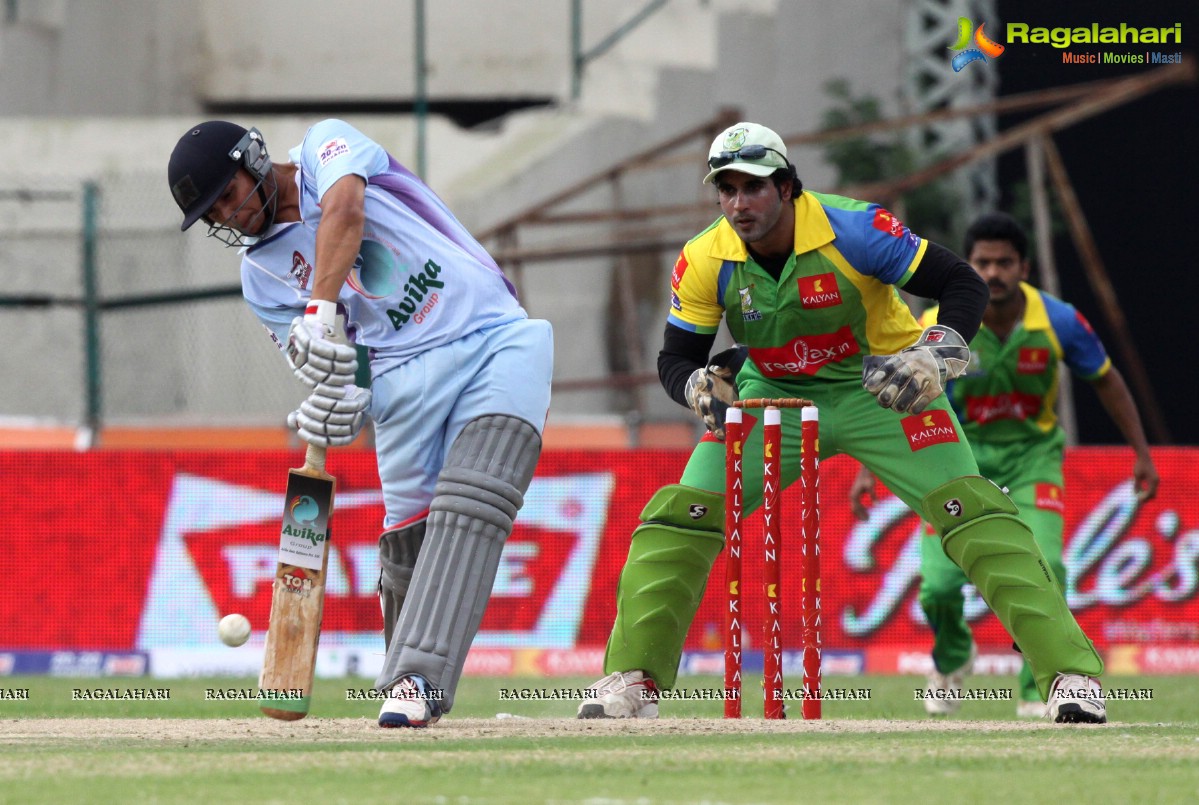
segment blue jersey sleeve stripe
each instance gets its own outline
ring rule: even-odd
[[[685,321],[671,312],[667,317],[668,323],[686,331],[701,334],[711,334],[717,332],[719,326],[713,327],[703,327]]]
[[[862,227],[862,217],[866,216],[863,224],[868,227],[873,212],[868,212],[841,209],[830,205],[823,208],[834,233],[833,245],[844,257],[848,263],[861,273],[865,273],[860,267],[867,264],[865,242],[851,235]]]
[[[902,288],[909,280],[915,272],[927,249],[928,241],[920,237],[916,252],[909,263],[903,274],[894,284]]]
[[[1109,356],[1097,371],[1091,375],[1081,376],[1083,380],[1092,381],[1097,380],[1107,374],[1110,371],[1112,364]]]
[[[736,265],[733,261],[725,260],[720,267],[717,278],[717,299],[722,302],[726,297],[726,292],[735,270]]]
[[[1110,361],[1100,339],[1081,319],[1074,306],[1041,292],[1051,327],[1062,349],[1062,359],[1079,378],[1090,380],[1098,378],[1107,372],[1110,366]]]
[[[904,226],[897,236],[876,228],[875,220],[884,211],[878,204],[870,204],[864,209],[848,210],[826,205],[824,209],[835,236],[833,245],[858,272],[888,284],[902,285],[911,275],[926,249],[926,242]]]

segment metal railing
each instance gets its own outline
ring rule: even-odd
[[[192,355],[234,348],[236,390],[258,376],[276,371],[254,356],[243,357],[241,344],[254,339],[239,332],[196,345],[189,338],[208,338],[212,316],[196,304],[238,300],[236,326],[257,329],[240,305],[240,286],[227,282],[187,282],[193,275],[208,278],[212,253],[195,238],[181,238],[173,221],[154,230],[141,222],[140,210],[125,210],[116,234],[101,213],[101,183],[89,179],[69,190],[41,188],[35,183],[0,190],[8,230],[0,240],[0,260],[7,254],[25,278],[0,295],[0,312],[19,311],[9,327],[18,333],[45,309],[74,308],[80,315],[77,335],[81,366],[72,379],[63,359],[75,336],[62,330],[63,322],[47,323],[44,336],[31,336],[29,358],[10,372],[10,386],[39,383],[53,364],[56,389],[42,394],[76,395],[82,407],[77,419],[95,430],[111,416],[109,375],[120,378],[116,391],[131,397],[128,386],[146,382],[148,394],[170,394],[182,382],[197,400],[222,402],[207,389],[234,365],[226,354],[188,378],[182,369],[156,385],[146,381],[137,360],[173,349],[185,358],[156,364],[157,370],[202,360]],[[662,260],[717,216],[711,200],[700,188],[695,201],[652,204],[653,193],[628,192],[647,171],[672,171],[693,180],[712,137],[742,116],[738,109],[724,109],[709,119],[641,150],[518,212],[477,235],[520,287],[527,266],[605,260],[616,281],[612,294],[627,294],[642,267],[669,272]],[[892,181],[838,190],[844,194],[884,202],[962,165],[1027,147],[1044,156],[1050,185],[1065,213],[1078,253],[1114,339],[1114,343],[1153,442],[1169,443],[1170,435],[1077,197],[1052,141],[1054,134],[1083,120],[1166,87],[1196,81],[1195,61],[1189,60],[1132,76],[1009,97],[973,108],[932,113],[938,118],[1053,107],[972,149]],[[627,407],[616,406],[634,422],[645,419],[643,389],[658,382],[647,360],[647,333],[657,338],[660,318],[639,316],[636,298],[616,296],[611,302],[626,352],[619,370],[561,378],[554,389],[565,392],[612,391]],[[921,114],[836,131],[806,132],[783,137],[789,146],[808,145],[921,123],[931,116]],[[30,290],[39,271],[28,266],[30,255],[56,264],[52,287],[72,287],[69,265],[79,265],[79,295]],[[20,397],[9,389],[9,410],[39,413],[48,408],[32,391]],[[108,271],[125,269],[130,261],[147,263],[142,275],[130,274],[118,286],[105,272],[108,294],[100,281],[102,262]],[[208,408],[179,391],[177,410],[204,411]],[[158,266],[180,263],[202,268],[168,275],[153,273]],[[150,405],[131,406],[124,400],[118,412],[161,414]],[[32,217],[27,209],[44,201],[53,210]],[[142,319],[124,322],[112,314],[139,312]],[[118,251],[102,245],[112,238],[125,240]],[[601,352],[586,363],[602,367],[607,357]],[[606,201],[584,196],[598,188],[606,192]],[[284,406],[287,389],[270,406]],[[79,205],[77,218],[63,202]],[[157,190],[160,178],[146,177]],[[229,272],[237,262],[228,255]]]
[[[583,0],[572,0],[571,7],[571,98],[576,101],[581,95],[583,78],[587,65],[604,54],[658,10],[665,6],[668,0],[651,0],[632,17],[589,48],[583,48]]]

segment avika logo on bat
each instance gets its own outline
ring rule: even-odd
[[[315,546],[322,542],[326,539],[326,532],[321,532],[309,527],[292,528],[292,526],[285,524],[282,529],[281,534],[287,536],[310,542]]]
[[[319,505],[315,499],[308,495],[298,495],[290,501],[287,509],[296,526],[284,523],[281,534],[310,542],[315,546],[326,539],[326,534],[311,527],[316,521],[320,514]]]
[[[987,37],[984,32],[985,23],[980,24],[975,31],[972,20],[961,16],[958,21],[957,41],[948,49],[961,51],[951,58],[951,64],[955,72],[959,72],[968,64],[975,61],[986,63],[988,57],[995,60],[1004,52],[1005,47]],[[972,39],[976,47],[967,48]]]
[[[298,495],[289,503],[288,508],[292,518],[297,524],[304,525],[308,525],[313,523],[319,515],[319,506],[315,499],[308,495]]]

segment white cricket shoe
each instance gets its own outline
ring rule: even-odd
[[[977,647],[972,643],[968,659],[960,668],[948,674],[942,674],[935,669],[929,674],[925,692],[924,705],[927,714],[933,716],[947,716],[957,712],[961,705],[961,694],[965,678],[972,670],[977,653]]]
[[[600,718],[658,718],[658,689],[654,681],[638,669],[626,672],[610,674],[587,688],[591,696],[585,698],[579,707],[577,717],[581,719]]]
[[[1048,701],[1048,716],[1056,723],[1106,723],[1106,713],[1105,702],[1100,684],[1096,679],[1084,675],[1059,673],[1053,682]]]
[[[1046,717],[1048,712],[1047,706],[1044,702],[1029,700],[1020,700],[1017,704],[1016,714],[1018,718],[1035,719],[1041,719]]]
[[[378,720],[379,726],[385,728],[422,728],[437,722],[442,714],[439,691],[434,691],[425,679],[418,675],[409,675],[401,678],[391,689],[381,708]]]

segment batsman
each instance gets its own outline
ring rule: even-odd
[[[725,455],[722,426],[728,405],[739,398],[806,397],[820,408],[821,456],[851,454],[932,524],[947,556],[965,572],[1025,655],[1054,721],[1103,723],[1107,718],[1099,685],[1102,661],[1070,612],[1051,569],[1011,500],[980,473],[961,427],[944,394],[947,382],[963,373],[988,300],[987,287],[970,266],[950,250],[918,236],[878,204],[804,190],[782,139],[766,126],[741,121],[718,135],[710,148],[704,183],[714,184],[722,216],[685,244],[672,272],[670,306],[657,369],[668,394],[700,415],[709,430],[694,449],[679,482],[658,490],[644,508],[619,581],[616,618],[606,649],[604,673],[577,711],[580,718],[652,718],[658,715],[658,690],[674,687],[684,641],[723,543]],[[800,473],[800,411],[783,409],[783,486],[793,483]],[[897,291],[939,301],[939,323],[922,330]],[[745,412],[745,457],[762,455],[762,423]],[[746,470],[743,497],[745,515],[761,504],[761,474]],[[721,319],[740,348],[710,357]]]
[[[202,220],[212,234],[232,246],[242,246],[241,278],[244,297],[311,392],[289,419],[301,439],[320,448],[352,443],[368,415],[375,421],[375,444],[386,512],[379,541],[381,572],[379,587],[386,654],[375,688],[386,694],[378,719],[381,727],[426,727],[450,710],[469,647],[479,627],[496,576],[501,553],[534,472],[549,403],[553,348],[550,323],[529,318],[501,269],[428,186],[371,139],[341,120],[325,120],[311,127],[285,163],[272,163],[260,132],[225,121],[209,121],[193,127],[178,140],[168,167],[170,189],[184,216],[183,230]],[[367,348],[371,388],[357,387],[357,348]]]

